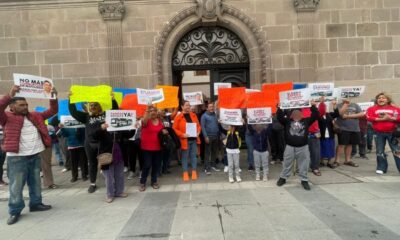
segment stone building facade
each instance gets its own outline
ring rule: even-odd
[[[394,0],[127,0],[123,1],[75,0],[35,0],[31,1],[13,0],[1,0],[0,5],[0,93],[7,91],[11,85],[13,73],[24,73],[45,76],[53,79],[59,91],[64,95],[72,84],[96,85],[102,83],[123,87],[152,87],[157,84],[174,84],[172,61],[174,51],[183,36],[195,28],[204,27],[222,27],[231,31],[242,41],[248,52],[248,86],[258,88],[265,82],[319,82],[334,81],[338,86],[351,85],[367,85],[366,93],[362,100],[370,99],[378,91],[388,91],[400,102],[400,0]]]

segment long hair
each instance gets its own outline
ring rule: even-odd
[[[375,103],[376,105],[379,97],[380,96],[384,96],[386,97],[388,101],[388,105],[391,105],[393,102],[392,97],[388,94],[384,92],[382,92],[378,93],[375,97]]]

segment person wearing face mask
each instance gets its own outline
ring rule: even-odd
[[[277,117],[279,121],[285,128],[285,137],[286,145],[284,155],[283,168],[277,183],[278,186],[283,186],[291,174],[295,158],[299,168],[299,174],[303,188],[310,191],[310,187],[308,183],[308,170],[310,162],[310,154],[308,146],[308,137],[309,133],[308,131],[311,124],[318,119],[319,115],[318,109],[316,107],[316,103],[312,100],[311,112],[311,116],[307,118],[304,118],[303,113],[299,110],[293,110],[290,115],[290,117],[285,116],[283,111],[278,106]]]
[[[383,92],[376,95],[375,100],[375,105],[367,109],[366,113],[366,117],[368,121],[372,123],[372,127],[376,134],[376,146],[377,164],[376,173],[381,175],[387,172],[388,166],[387,156],[385,152],[385,147],[387,141],[389,145],[393,154],[398,171],[400,172],[400,154],[399,156],[400,149],[396,142],[395,136],[393,134],[400,120],[399,116],[400,110],[398,107],[392,105],[392,100],[390,96]]]

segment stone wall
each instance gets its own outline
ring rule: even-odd
[[[224,0],[225,4],[238,8],[255,21],[265,34],[271,60],[267,67],[272,69],[270,80],[275,82],[290,81],[302,82],[323,81],[334,81],[338,85],[367,85],[367,93],[364,100],[370,98],[377,92],[383,90],[392,93],[397,101],[400,101],[400,33],[400,0],[322,0],[316,12],[308,13],[297,13],[294,9],[292,0]],[[52,78],[60,92],[66,92],[71,84],[95,85],[109,82],[109,76],[107,44],[107,28],[99,13],[96,0],[76,1],[65,0],[63,4],[43,0],[34,2],[8,2],[0,3],[0,94],[10,89],[13,72],[39,75]],[[151,87],[156,83],[155,56],[155,46],[158,36],[170,19],[183,9],[196,5],[194,0],[133,0],[125,1],[126,15],[122,22],[124,74],[127,87]]]

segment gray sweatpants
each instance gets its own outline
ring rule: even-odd
[[[297,160],[297,164],[299,168],[299,175],[301,180],[304,181],[308,181],[308,175],[307,177],[310,160],[310,154],[308,145],[306,145],[302,147],[295,147],[288,145],[287,144],[284,153],[283,169],[280,175],[281,178],[288,179],[292,173],[292,169],[294,165],[294,160],[296,159]]]
[[[227,153],[229,174],[229,178],[233,178],[233,173],[235,170],[236,176],[236,177],[240,177],[239,166],[239,153]]]
[[[264,177],[268,176],[269,172],[268,159],[269,154],[268,151],[262,152],[261,152],[254,150],[253,152],[254,160],[256,175],[260,176],[260,168],[262,165],[263,169],[263,175]]]

